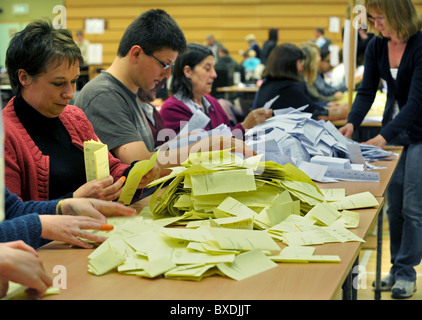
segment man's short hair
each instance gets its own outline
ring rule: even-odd
[[[183,52],[186,48],[186,40],[183,32],[175,20],[162,9],[153,9],[143,13],[139,16],[129,25],[121,39],[117,53],[121,57],[125,57],[133,46],[138,45],[146,52],[150,54],[165,48],[168,48],[178,52]]]
[[[316,28],[316,31],[322,34],[323,36],[324,34],[325,33],[323,28]]]
[[[329,54],[330,56],[330,52],[328,48],[321,48],[320,54],[321,58],[321,60],[324,60]]]

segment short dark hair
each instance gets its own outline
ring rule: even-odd
[[[323,35],[325,34],[323,33],[325,33],[323,28],[316,28],[315,30]]]
[[[284,44],[281,44],[275,47],[268,58],[265,71],[263,76],[267,78],[278,79],[286,78],[297,81],[301,81],[301,79],[297,67],[297,61],[305,58],[303,51],[297,46],[293,44],[288,43]]]
[[[320,51],[321,60],[323,60],[328,56],[331,54],[331,53],[328,48],[321,48]]]
[[[80,49],[73,40],[71,32],[65,29],[55,29],[50,20],[35,20],[27,25],[22,31],[16,33],[12,38],[7,49],[5,63],[12,89],[17,96],[21,95],[22,86],[18,77],[18,71],[21,69],[25,70],[30,76],[34,77],[47,70],[51,63],[55,62],[59,65],[66,59],[70,65],[78,61],[81,67],[83,64],[83,58]]]
[[[172,78],[171,87],[173,94],[180,92],[183,97],[189,98],[193,98],[192,87],[191,81],[188,79],[186,77],[183,70],[185,66],[189,66],[192,69],[206,58],[209,56],[214,56],[211,50],[203,45],[191,43],[187,46],[187,50],[177,57],[175,63],[174,70]]]
[[[168,48],[178,52],[183,52],[186,47],[186,40],[183,32],[175,20],[163,10],[159,9],[152,9],[141,14],[129,25],[120,41],[117,53],[119,57],[123,57],[127,55],[130,50],[133,46],[138,45],[148,54],[151,54],[164,48]]]

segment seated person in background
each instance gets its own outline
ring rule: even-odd
[[[24,200],[45,200],[66,197],[87,197],[111,200],[119,198],[124,180],[120,179],[128,174],[131,167],[123,164],[109,153],[110,176],[103,180],[86,182],[83,142],[93,139],[99,141],[92,126],[81,109],[67,104],[74,96],[79,72],[79,67],[83,62],[81,52],[66,29],[55,29],[49,21],[37,20],[27,25],[24,30],[15,34],[10,42],[6,55],[6,64],[10,82],[16,97],[11,99],[3,111],[5,130],[5,183],[9,190]],[[158,169],[154,168],[142,179],[139,189],[145,186],[158,174]]]
[[[234,72],[239,71],[240,71],[241,66],[230,56],[228,50],[222,46],[221,46],[219,47],[218,48],[218,59],[216,63],[215,64],[215,68],[217,69],[219,68],[228,70],[228,85],[233,85],[234,81],[233,76],[234,76]]]
[[[151,141],[148,145],[148,150],[146,144],[144,150],[141,150],[142,155],[145,154],[145,159],[149,158],[153,153],[156,148],[162,145],[165,141],[162,139],[158,140],[158,135],[161,130],[165,129],[164,123],[158,110],[152,103],[156,98],[158,93],[162,87],[166,85],[167,80],[165,77],[161,82],[156,85],[152,90],[145,90],[141,88],[138,89],[137,98],[139,100],[141,108],[145,116],[148,123],[146,130],[150,132]]]
[[[330,96],[334,95],[339,92],[342,93],[348,90],[346,86],[345,83],[335,87],[330,85],[325,79],[325,73],[331,69],[331,62],[330,64],[331,55],[328,50],[321,50],[320,53],[321,59],[319,65],[317,76],[315,80],[315,86],[320,94],[326,96]]]
[[[248,50],[247,55],[246,59],[242,62],[243,67],[245,68],[246,80],[252,80],[254,77],[255,72],[258,67],[261,63],[260,59],[256,57],[256,53],[254,50]]]
[[[211,120],[205,130],[210,130],[224,124],[230,127],[230,122],[228,117],[223,109],[216,99],[209,95],[211,91],[213,82],[216,77],[216,73],[214,67],[214,57],[211,51],[202,45],[194,44],[189,44],[187,50],[177,58],[174,69],[171,86],[173,94],[170,98],[165,101],[160,111],[162,117],[167,128],[171,129],[178,133],[181,129],[181,122],[188,122],[194,113],[199,110],[206,114]],[[245,118],[244,121],[231,128],[235,137],[243,139],[243,135],[245,131],[263,122],[273,114],[271,110],[266,112],[262,108],[251,111]]]
[[[298,108],[306,105],[310,105],[303,111],[312,113],[314,119],[332,120],[345,119],[347,112],[347,108],[322,106],[312,101],[307,94],[306,86],[299,73],[303,70],[303,65],[305,56],[302,50],[294,44],[282,44],[274,48],[267,61],[267,67],[264,75],[265,80],[257,92],[255,102],[257,106],[262,106],[268,101],[279,95],[279,98],[275,100],[271,107],[273,110],[291,107]]]
[[[66,199],[62,200],[38,201],[21,201],[15,194],[11,194],[7,188],[5,188],[5,220],[0,223],[0,242],[5,242],[21,240],[35,249],[53,240],[60,241],[76,245],[83,248],[91,248],[94,246],[79,239],[82,238],[97,242],[102,242],[106,239],[84,230],[101,230],[106,221],[106,217],[117,216],[127,216],[136,214],[134,209],[115,202],[106,201],[97,199],[79,198]]]
[[[263,45],[263,46],[260,59],[261,59],[261,63],[265,65],[269,56],[271,52],[276,46],[278,42],[279,38],[279,30],[276,28],[270,28],[268,32],[268,38]]]
[[[9,287],[9,281],[28,287],[26,291],[29,298],[34,299],[40,298],[53,283],[51,277],[47,274],[39,257],[35,249],[29,246],[22,241],[14,241],[12,242],[0,243],[0,298],[6,297]]]
[[[339,59],[340,63],[331,70],[331,75],[329,79],[327,79],[327,83],[328,81],[333,87],[337,87],[342,85],[346,85],[346,80],[345,76],[346,74],[345,69],[345,65],[343,61],[343,50],[341,49],[339,53]],[[363,78],[364,66],[362,65],[358,65],[355,71],[354,78],[355,76],[354,82],[355,88],[354,86],[355,91],[359,86]],[[361,30],[360,28],[359,31]]]
[[[320,53],[319,48],[315,44],[311,43],[307,43],[300,46],[305,55],[305,60],[304,62],[302,74],[305,81],[308,93],[311,99],[316,102],[331,102],[343,99],[343,92],[337,92],[332,95],[325,95],[319,92],[315,84],[316,79],[318,74],[319,66],[321,62]]]

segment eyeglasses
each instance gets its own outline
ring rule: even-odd
[[[160,63],[164,70],[167,70],[173,67],[174,64],[167,64],[163,62],[152,54],[153,53],[148,54],[147,52],[147,56],[148,55],[154,58],[154,59]]]
[[[378,17],[374,17],[370,15],[368,15],[368,20],[372,22],[373,23],[377,22],[376,21],[380,22],[384,22],[385,21],[385,17],[383,16]]]

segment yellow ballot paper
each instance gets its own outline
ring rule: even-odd
[[[320,203],[315,206],[310,210],[306,216],[306,218],[313,219],[317,221],[318,223],[323,225],[328,226],[330,225],[340,217],[340,213],[334,208],[328,204],[326,203]]]
[[[311,247],[293,246],[289,246],[284,249],[279,255],[275,256],[271,256],[269,257],[272,261],[277,262],[303,263],[318,262],[330,263],[331,262],[335,263],[336,262],[341,262],[340,256],[335,255],[314,255],[315,248]]]
[[[261,250],[257,249],[252,251],[246,252],[236,256],[234,262],[230,264],[226,263],[219,263],[217,266],[219,270],[227,276],[231,278],[239,281],[252,276],[259,273],[266,271],[273,268],[278,265],[272,261]]]
[[[8,290],[6,295],[0,299],[1,300],[28,300],[30,299],[28,295],[26,293],[26,289],[27,291],[28,287],[11,281],[9,281],[8,286]],[[49,295],[60,294],[60,290],[53,287],[49,287],[43,295],[43,297]]]
[[[341,214],[341,218],[342,218],[347,228],[356,228],[359,226],[359,222],[360,218],[359,212],[353,211],[343,210]]]
[[[137,189],[143,177],[154,167],[157,157],[158,152],[156,152],[149,160],[145,160],[137,162],[130,171],[125,184],[123,188],[120,196],[117,202],[122,202],[126,205],[130,204]]]
[[[87,181],[97,180],[101,180],[107,178],[110,174],[109,169],[109,165],[108,150],[107,145],[97,141],[93,140],[84,141],[84,156],[86,173]]]
[[[91,273],[95,275],[102,275],[108,272],[117,267],[125,261],[125,256],[119,252],[109,247],[105,251],[89,261],[88,270]]]
[[[242,192],[256,190],[255,178],[252,169],[240,169],[242,170],[220,171],[207,174],[191,175],[192,187],[192,194],[195,196],[206,195],[210,195],[233,192]]]
[[[329,204],[338,210],[343,210],[363,208],[378,206],[379,204],[375,197],[369,192],[363,192],[356,194],[350,195],[346,197],[342,200],[334,202],[332,202]]]

